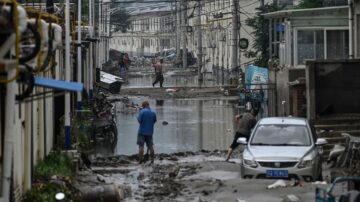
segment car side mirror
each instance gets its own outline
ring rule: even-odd
[[[247,142],[246,138],[242,137],[241,137],[237,139],[237,143],[244,145],[248,144],[247,143]]]
[[[328,143],[326,139],[322,138],[318,138],[315,144],[316,146],[320,146],[324,145]]]

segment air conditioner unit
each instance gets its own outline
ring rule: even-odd
[[[223,18],[223,14],[222,11],[220,11],[218,12],[213,14],[213,18]]]

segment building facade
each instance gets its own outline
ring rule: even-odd
[[[110,40],[110,49],[114,49],[119,51],[126,52],[131,56],[142,57],[149,57],[153,56],[158,52],[164,49],[168,49],[175,46],[175,21],[174,12],[171,11],[171,6],[162,6],[158,7],[154,7],[140,8],[131,12],[131,24],[130,29],[128,29],[126,33],[118,32],[112,34],[112,38]]]
[[[1,54],[0,59],[0,166],[1,180],[0,201],[22,201],[23,194],[30,189],[35,179],[35,166],[48,155],[54,148],[56,144],[62,150],[65,135],[60,135],[61,131],[65,130],[61,117],[72,119],[76,101],[76,94],[70,92],[82,92],[84,87],[89,95],[93,85],[90,81],[91,74],[89,64],[93,64],[92,69],[96,67],[95,57],[89,53],[89,42],[83,43],[83,65],[78,69],[73,67],[75,62],[73,56],[65,57],[70,50],[66,51],[65,44],[70,45],[70,40],[64,41],[65,35],[64,24],[60,23],[59,16],[45,14],[45,4],[38,4],[28,9],[26,5],[18,5],[19,19],[19,36],[21,40],[17,48],[16,43],[14,30],[10,29],[6,32],[1,32],[0,52],[11,54]],[[22,35],[31,23],[42,40],[39,44],[35,42],[38,38],[28,40],[29,36]],[[24,55],[19,55],[20,51],[14,51],[18,48],[24,51],[28,45],[39,46],[39,51],[24,59]],[[66,98],[65,94],[70,95],[69,105],[65,104]],[[77,83],[69,81],[77,81],[77,75],[84,75]],[[72,112],[66,113],[66,105]],[[42,16],[41,20],[33,17]],[[49,48],[53,54],[48,54]],[[65,65],[67,60],[71,65]],[[50,48],[48,41],[52,44]],[[88,34],[85,38],[89,38]]]
[[[269,68],[271,71],[271,81],[277,84],[277,101],[272,107],[276,109],[278,115],[287,115],[302,116],[306,117],[306,102],[307,98],[306,93],[306,81],[305,68],[307,60],[314,60],[318,61],[351,59],[359,57],[358,33],[359,28],[358,24],[359,8],[358,2],[351,5],[346,5],[308,9],[284,10],[265,14],[265,16],[270,22],[271,29],[270,34],[271,40],[269,49],[272,56]]]
[[[258,9],[261,5],[260,1],[248,0],[240,0],[237,10],[239,25],[238,23],[237,37],[233,37],[232,20],[234,11],[233,0],[210,0],[199,3],[194,1],[188,1],[184,9],[180,4],[174,5],[148,6],[145,8],[131,8],[131,28],[125,33],[117,32],[113,34],[110,43],[110,48],[120,51],[127,52],[132,56],[142,57],[143,56],[153,56],[164,49],[174,48],[175,50],[179,45],[181,50],[185,40],[187,50],[193,52],[195,56],[198,56],[197,22],[199,15],[197,9],[200,5],[201,9],[200,13],[202,38],[202,72],[213,72],[220,84],[227,84],[230,78],[237,77],[239,67],[243,68],[247,65],[252,63],[254,59],[245,57],[247,51],[252,49],[254,37],[252,28],[246,25],[246,20],[257,15]],[[298,4],[299,0],[264,0],[264,4],[269,3],[274,3],[282,7],[291,7]],[[239,47],[234,55],[232,46],[237,46],[238,42],[233,40],[243,38],[249,41],[248,49],[240,50]],[[231,64],[232,58],[236,53],[237,57],[237,65],[233,67]],[[187,12],[185,22],[183,12]],[[177,27],[178,22],[181,26]],[[179,11],[181,14],[177,15]],[[186,31],[184,35],[184,28]]]

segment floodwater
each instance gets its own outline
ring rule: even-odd
[[[236,112],[236,106],[237,102],[235,98],[221,99],[202,99],[179,99],[157,100],[148,99],[150,103],[150,107],[156,112],[158,121],[155,125],[154,134],[155,153],[169,153],[185,151],[214,150],[218,149],[221,150],[227,149],[233,138],[234,128],[233,118]],[[138,125],[136,117],[137,110],[126,113],[117,113],[118,141],[114,154],[135,154],[139,151],[136,144]],[[146,98],[140,97],[129,97],[134,103],[139,104]],[[126,107],[122,103],[118,103],[117,108],[119,112]]]
[[[132,102],[140,105],[146,98],[150,103],[150,107],[156,112],[158,121],[155,125],[154,135],[155,153],[169,153],[185,151],[214,150],[218,149],[223,150],[227,149],[233,138],[234,128],[233,118],[237,110],[237,101],[236,97],[230,98],[228,97],[220,99],[203,98],[189,99],[174,99],[158,100],[141,97],[129,97]],[[128,111],[123,103],[118,103],[116,107],[119,113],[117,113],[118,142],[115,150],[115,154],[136,154],[138,151],[138,146],[136,145],[138,125],[136,117],[138,111]],[[186,87],[197,86],[199,85],[196,73],[186,72],[186,73],[179,71],[173,70],[164,72],[164,87],[175,87],[179,86]],[[154,80],[154,74],[142,74],[140,73],[136,76],[129,78],[129,83],[123,88],[151,87]],[[208,73],[204,78],[202,86],[214,86],[215,82]],[[125,110],[128,113],[121,113]],[[159,86],[158,82],[155,86]]]
[[[168,71],[164,73],[164,79],[163,86],[166,87],[173,87],[178,86],[185,87],[198,86],[199,84],[197,75],[180,75],[179,76],[178,71]],[[129,84],[125,85],[124,87],[128,88],[147,87],[151,87],[153,82],[155,79],[155,75],[153,74],[140,74],[137,76],[129,78]],[[204,75],[204,80],[202,84],[202,86],[213,86],[215,85],[215,81],[211,78],[211,73],[207,73],[209,74]],[[159,81],[155,86],[159,87]]]

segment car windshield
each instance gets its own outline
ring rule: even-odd
[[[306,126],[298,125],[259,125],[254,133],[250,145],[257,145],[278,146],[309,146],[311,143],[309,134]]]

